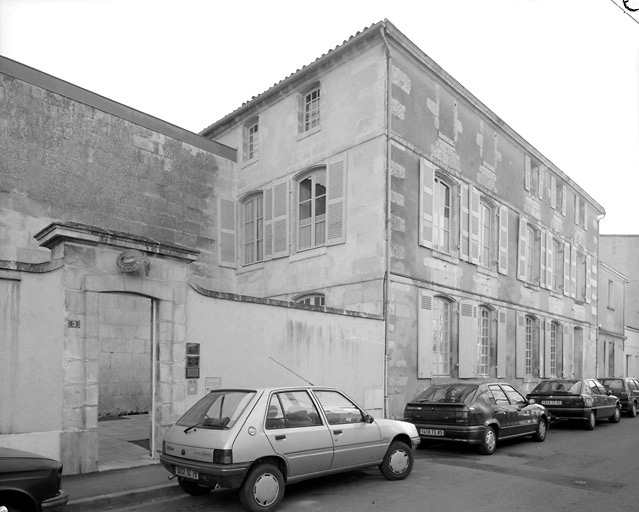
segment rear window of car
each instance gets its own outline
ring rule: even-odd
[[[604,386],[606,389],[617,390],[622,390],[624,389],[624,385],[622,380],[620,379],[600,379],[600,381]]]
[[[256,393],[255,391],[241,390],[216,390],[207,394],[190,409],[177,421],[177,425],[190,427],[197,426],[202,428],[219,429],[231,428],[254,397]]]
[[[553,380],[551,381],[542,381],[533,389],[531,393],[555,393],[578,394],[581,392],[581,381],[571,380]]]
[[[470,403],[472,400],[479,386],[475,385],[457,384],[459,385],[441,385],[432,386],[421,393],[412,402],[459,403]]]

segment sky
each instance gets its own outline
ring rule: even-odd
[[[600,225],[602,234],[639,234],[638,194],[639,176],[639,0],[531,0],[325,0],[311,4],[287,0],[0,0],[0,54],[136,109],[197,133],[370,25],[386,19],[489,108],[572,179],[607,211]]]

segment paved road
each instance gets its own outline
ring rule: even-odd
[[[553,424],[545,443],[537,443],[524,439],[502,443],[493,456],[480,456],[473,447],[432,445],[418,449],[413,473],[404,482],[388,482],[374,469],[333,476],[289,486],[279,511],[285,512],[362,512],[366,511],[421,512],[461,512],[568,511],[591,512],[603,510],[636,510],[639,506],[639,419],[623,418],[619,424],[599,423],[594,431],[584,431],[579,424]],[[241,512],[237,493],[230,491],[219,491],[203,497],[184,497],[123,508],[116,511],[167,512],[198,512],[202,511]]]

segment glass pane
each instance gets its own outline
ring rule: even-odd
[[[311,247],[311,225],[305,226],[300,226],[299,233],[299,249],[305,249]]]
[[[325,244],[325,221],[321,220],[316,223],[315,228],[315,246],[320,246]]]
[[[299,185],[299,194],[300,202],[311,199],[312,185],[312,181],[310,177],[301,181]]]

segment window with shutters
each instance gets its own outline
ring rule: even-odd
[[[478,318],[479,324],[478,328],[477,373],[478,376],[494,376],[493,369],[496,365],[497,329],[497,316],[495,310],[486,306],[480,306]]]
[[[323,168],[312,171],[298,181],[298,250],[305,250],[325,245],[326,241],[326,202],[327,198],[326,177],[326,170]]]
[[[518,263],[518,278],[530,284],[538,285],[540,281],[541,267],[541,230],[533,224],[529,223],[522,217],[520,217],[519,232]],[[544,261],[548,261],[545,247],[544,249]],[[544,264],[544,272],[546,272],[545,263]]]
[[[551,280],[550,287],[552,291],[559,293],[563,287],[564,277],[564,243],[561,241],[556,239],[552,239],[552,259]]]
[[[243,162],[246,164],[256,161],[259,155],[259,144],[258,129],[259,127],[258,118],[254,118],[244,125],[243,130]]]
[[[497,209],[492,201],[485,197],[481,197],[480,203],[479,228],[479,264],[484,267],[494,269],[497,262],[497,253],[498,249],[497,244]]]
[[[535,346],[536,345],[535,341],[539,339],[537,321],[534,317],[528,315],[525,317],[524,362],[525,375],[533,375]]]
[[[435,176],[434,189],[433,226],[433,248],[444,253],[449,254],[451,245],[451,225],[452,197],[450,185],[438,176]]]
[[[524,188],[532,194],[537,196],[539,199],[543,199],[544,179],[544,173],[540,162],[528,155],[525,155],[524,176]]]
[[[563,344],[562,339],[563,332],[560,324],[553,320],[550,325],[549,356],[549,377],[557,377],[562,375],[562,352],[561,348]]]
[[[452,302],[446,298],[437,296],[433,298],[432,322],[432,375],[441,376],[450,375],[450,360],[452,325]]]
[[[263,195],[260,193],[249,197],[242,202],[243,222],[243,265],[248,265],[263,261],[264,257],[264,223],[263,200]]]

